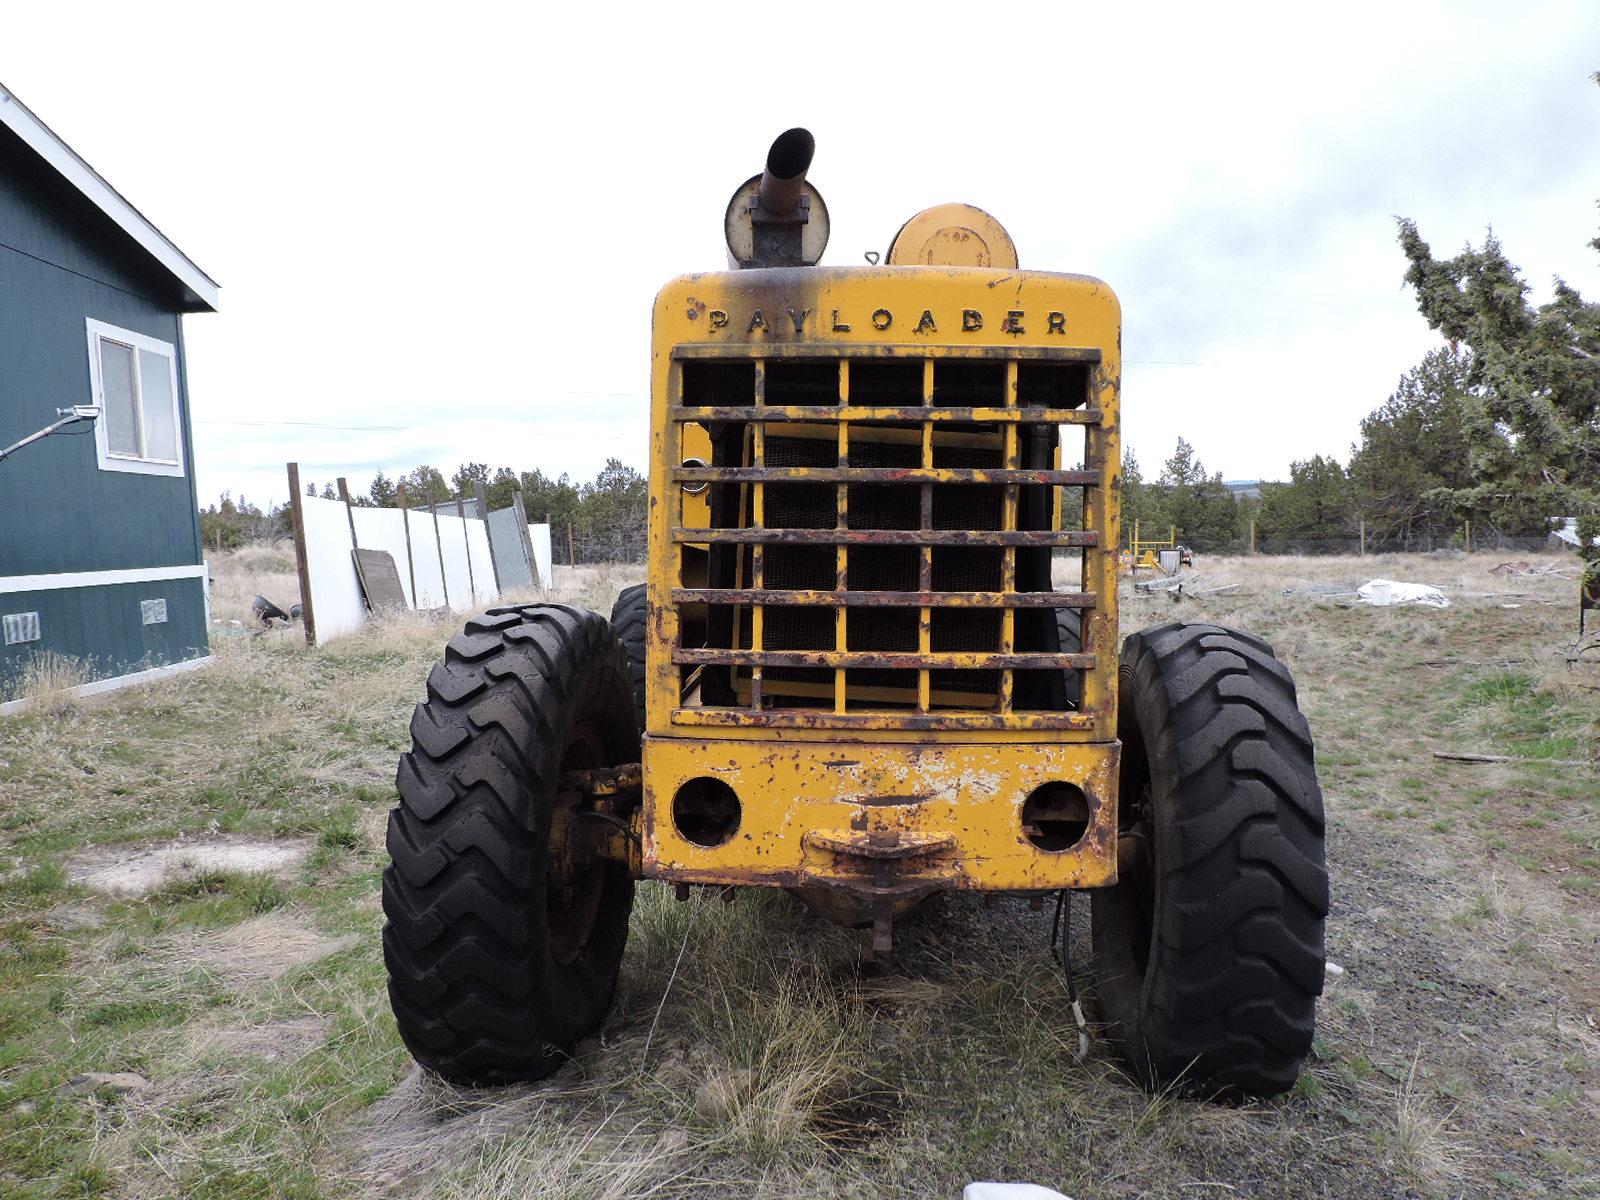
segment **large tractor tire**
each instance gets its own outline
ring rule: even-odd
[[[1077,653],[1082,651],[1082,626],[1083,614],[1081,609],[1063,608],[1055,610],[1059,651],[1063,653]],[[1077,670],[1065,672],[1066,700],[1075,709],[1081,702],[1081,676]]]
[[[1099,1012],[1110,1036],[1146,1088],[1226,1098],[1269,1097],[1292,1087],[1312,1042],[1315,1004],[1324,982],[1324,924],[1329,904],[1322,798],[1315,774],[1311,733],[1298,708],[1293,680],[1265,640],[1218,626],[1169,624],[1127,637],[1120,659],[1119,734],[1121,741],[1119,884],[1092,893],[1092,919]]]
[[[450,641],[412,718],[413,749],[400,759],[397,775],[399,805],[391,812],[386,843],[392,860],[383,877],[384,947],[392,1006],[406,1046],[423,1066],[458,1083],[489,1084],[540,1078],[557,1068],[600,1022],[610,1002],[622,957],[634,888],[625,864],[573,854],[585,825],[579,793],[557,791],[562,774],[638,761],[640,742],[624,660],[606,620],[591,612],[556,605],[492,609]],[[575,831],[573,839],[552,838],[552,828]],[[574,810],[553,821],[558,806]]]
[[[648,613],[647,584],[637,584],[624,589],[619,593],[612,610],[611,623],[626,658],[626,667],[634,698],[638,722],[641,732],[645,727],[646,686],[645,681],[646,645]]]

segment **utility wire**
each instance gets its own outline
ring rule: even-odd
[[[202,425],[260,427],[299,427],[349,431],[414,431],[415,427],[376,425],[345,425],[314,422],[292,421],[247,421],[197,420],[193,424]]]

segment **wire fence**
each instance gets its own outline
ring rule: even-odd
[[[1179,533],[1179,542],[1197,553],[1217,555],[1322,556],[1397,553],[1437,554],[1466,551],[1523,554],[1566,549],[1546,536],[1513,536],[1494,533],[1473,536],[1469,544],[1462,534],[1389,538],[1369,537],[1313,538],[1257,538],[1253,546],[1248,536],[1222,540],[1187,540]],[[643,515],[635,527],[592,528],[576,523],[553,522],[551,529],[552,561],[558,565],[643,564],[647,554],[647,535]]]
[[[1219,540],[1188,541],[1179,535],[1178,541],[1199,553],[1226,555],[1326,556],[1395,553],[1438,553],[1461,552],[1531,553],[1560,548],[1547,536],[1516,536],[1493,533],[1467,538],[1457,533],[1452,535],[1382,538],[1373,536],[1330,538],[1256,538],[1253,545],[1248,537]]]
[[[571,523],[553,522],[551,528],[551,543],[552,561],[555,565],[637,564],[646,561],[647,535],[645,518],[642,512],[636,526],[594,529]]]

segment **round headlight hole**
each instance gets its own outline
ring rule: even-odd
[[[1026,837],[1037,849],[1054,853],[1069,850],[1080,841],[1088,829],[1090,812],[1089,800],[1083,790],[1075,785],[1061,781],[1052,781],[1041,785],[1028,795],[1022,807],[1021,822]]]
[[[723,781],[710,777],[697,777],[686,782],[677,790],[672,803],[673,823],[680,835],[693,844],[705,848],[712,848],[724,844],[734,836],[740,824],[741,806],[733,789]]]

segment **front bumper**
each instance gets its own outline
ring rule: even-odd
[[[649,736],[645,739],[642,874],[648,878],[706,884],[776,886],[836,892],[877,902],[911,900],[937,890],[1037,891],[1110,885],[1116,881],[1116,792],[1120,743],[952,743],[924,744],[711,739]],[[673,824],[673,799],[681,785],[700,776],[718,779],[733,789],[742,805],[736,830],[722,844],[707,848],[686,840]],[[1087,830],[1075,845],[1060,851],[1041,850],[1030,841],[1022,825],[1023,802],[1034,789],[1053,781],[1074,784],[1088,797]]]

